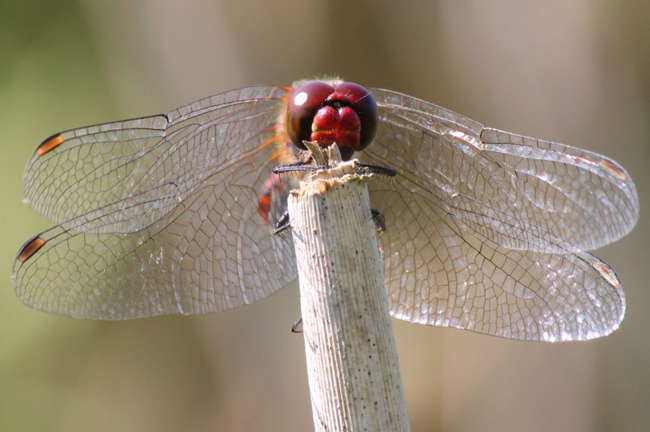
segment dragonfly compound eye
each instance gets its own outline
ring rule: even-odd
[[[335,86],[320,82],[311,82],[300,87],[294,91],[289,100],[286,117],[286,127],[289,137],[294,145],[300,149],[307,150],[302,141],[315,141],[322,147],[327,147],[334,143],[338,145],[344,160],[350,159],[355,151],[363,150],[371,143],[376,134],[378,122],[377,106],[372,96],[365,88],[353,83],[341,83]]]

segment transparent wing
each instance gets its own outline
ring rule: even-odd
[[[108,136],[89,127],[84,139],[67,139],[41,156],[54,152],[51,161],[29,163],[27,177],[41,178],[46,185],[40,186],[34,180],[30,202],[43,213],[56,220],[75,215],[58,226],[35,237],[21,249],[14,266],[13,278],[16,294],[26,305],[49,312],[82,318],[107,319],[124,319],[174,313],[192,314],[221,311],[253,302],[280,289],[296,277],[296,263],[291,239],[273,237],[272,229],[286,204],[286,190],[279,189],[271,194],[268,220],[258,214],[258,198],[275,165],[274,125],[282,105],[283,88],[259,87],[230,92],[189,105],[164,116],[169,122],[163,136],[142,138],[141,124],[150,120],[135,120],[134,131],[128,122],[100,125],[98,129],[119,129],[119,133]],[[134,137],[130,153],[123,150],[129,145],[128,136]],[[65,199],[77,199],[78,206],[64,203]],[[58,171],[57,160],[70,166]],[[65,186],[65,193],[57,191],[56,184]],[[120,162],[114,163],[110,151]]]
[[[233,181],[222,178],[213,185],[204,185],[176,207],[172,212],[147,228],[132,234],[91,234],[84,232],[85,215],[67,223],[68,227],[58,226],[37,236],[41,244],[37,251],[24,262],[16,261],[13,278],[17,296],[28,306],[48,312],[80,318],[105,319],[126,319],[173,313],[192,314],[219,312],[259,300],[282,288],[296,277],[296,267],[292,241],[271,235],[268,225],[260,223],[257,211],[257,191],[244,183],[245,176]]]
[[[625,297],[618,277],[608,265],[587,252],[569,252],[562,254],[507,249],[476,233],[438,205],[427,191],[413,189],[415,185],[397,178],[390,189],[378,182],[372,186],[371,197],[374,206],[382,210],[388,229],[380,238],[391,316],[411,322],[446,327],[453,327],[513,339],[543,341],[583,340],[603,336],[617,329],[625,311]]]
[[[372,206],[383,212],[388,229],[380,238],[384,259],[385,274],[392,316],[409,321],[440,326],[451,326],[514,339],[537,340],[589,339],[607,334],[617,328],[624,315],[625,297],[618,277],[608,265],[584,250],[610,243],[630,231],[638,218],[639,203],[635,187],[626,172],[615,162],[600,155],[558,144],[535,140],[487,128],[471,120],[437,106],[393,92],[372,89],[379,107],[380,125],[375,142],[360,157],[368,162],[388,165],[399,173],[392,183],[370,182]]]
[[[192,103],[162,115],[80,128],[55,135],[42,143],[29,161],[24,177],[25,198],[35,210],[52,221],[60,223],[92,211],[102,227],[88,222],[82,226],[87,232],[124,233],[134,232],[148,226],[170,211],[212,176],[246,160],[254,164],[261,159],[254,155],[270,142],[262,141],[262,133],[273,127],[284,103],[285,89],[271,86],[257,86],[230,91]],[[112,214],[115,220],[109,224],[100,216],[104,213]]]
[[[560,253],[576,246],[576,251],[594,249],[614,241],[628,233],[638,220],[639,204],[636,189],[630,177],[620,165],[604,156],[560,144],[537,140],[487,128],[467,118],[420,100],[389,91],[372,89],[373,95],[378,102],[381,122],[377,138],[364,157],[375,163],[385,161],[402,176],[428,193],[449,213],[476,232],[502,246],[513,249]]]

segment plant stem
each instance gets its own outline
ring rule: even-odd
[[[409,431],[409,427],[393,330],[389,313],[383,271],[366,183],[370,180],[370,175],[335,173],[333,178],[318,178],[302,184],[300,189],[292,192],[289,198],[289,211],[294,242],[298,261],[303,325],[311,400],[316,431]]]

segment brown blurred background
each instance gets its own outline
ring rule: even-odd
[[[248,84],[288,84],[297,79],[333,73],[363,85],[393,89],[438,104],[490,126],[604,153],[620,162],[632,174],[641,195],[641,220],[632,235],[596,253],[617,269],[626,289],[628,306],[621,328],[607,338],[588,342],[553,344],[515,342],[461,331],[394,322],[412,431],[638,431],[650,429],[650,311],[648,223],[650,142],[650,5],[647,1],[555,0],[540,2],[488,1],[345,1],[109,0],[0,0],[0,260],[0,431],[313,431],[302,337],[288,331],[300,314],[296,283],[261,302],[219,315],[155,318],[125,322],[90,322],[48,315],[25,308],[13,295],[10,276],[16,251],[29,237],[51,226],[22,203],[22,171],[35,146],[52,133],[84,125],[164,112],[201,97]]]

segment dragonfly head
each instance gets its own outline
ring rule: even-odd
[[[317,142],[321,147],[326,148],[336,142],[340,150],[343,160],[349,160],[355,151],[361,151],[368,147],[376,135],[378,123],[377,105],[372,96],[366,89],[354,83],[344,82],[333,85],[323,82],[310,82],[295,89],[289,99],[286,116],[286,130],[293,145],[302,150],[307,149],[303,141]]]

